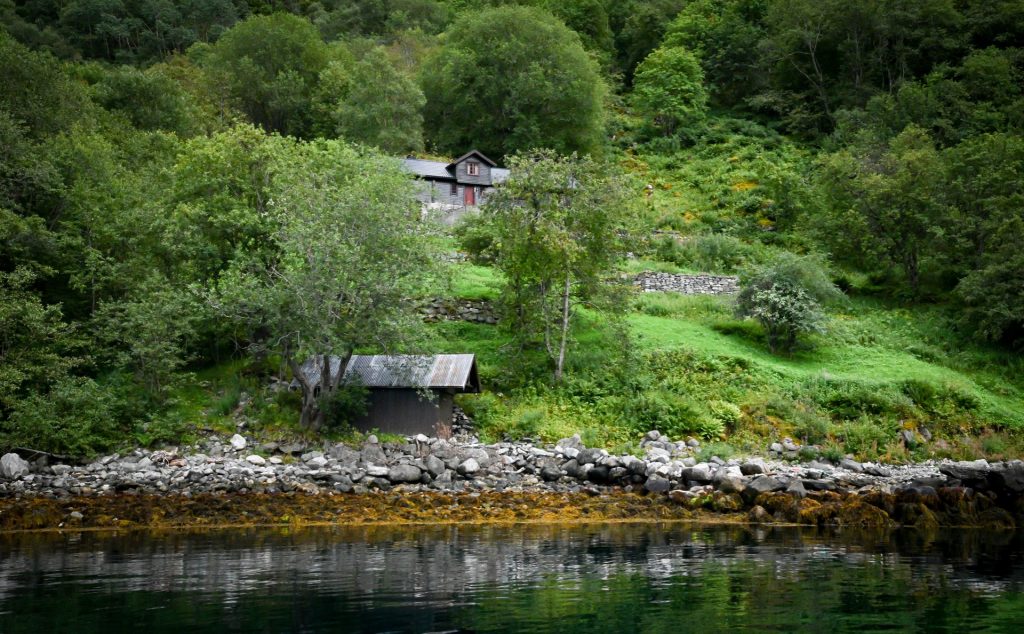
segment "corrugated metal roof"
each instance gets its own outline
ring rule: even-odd
[[[435,355],[352,355],[342,377],[343,382],[351,381],[370,388],[447,388],[477,391],[479,388],[475,370],[475,354],[442,354]],[[319,385],[321,377],[321,364],[312,356],[301,365],[301,372],[314,385]],[[341,359],[337,356],[330,356],[330,377],[337,378],[340,367]],[[293,386],[298,387],[297,381],[293,381]]]
[[[447,170],[448,164],[442,162],[425,160],[419,159],[407,158],[402,160],[405,168],[417,176],[450,179],[454,178],[452,173]]]
[[[509,169],[495,167],[491,169],[491,180],[493,184],[501,183],[508,179],[510,173]]]
[[[344,381],[354,380],[367,387],[414,388],[452,388],[465,389],[471,382],[475,361],[475,354],[443,354],[430,356],[416,355],[354,355],[347,366],[343,377]]]
[[[303,375],[307,377],[311,384],[315,386],[320,384],[322,372],[322,361],[314,357],[310,357],[301,365],[300,369]],[[330,378],[337,378],[340,368],[341,358],[337,356],[330,356]],[[297,387],[299,382],[293,378],[292,386]]]

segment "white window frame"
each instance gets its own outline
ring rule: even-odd
[[[480,164],[476,162],[467,162],[467,174],[470,176],[479,176],[480,172],[479,168]]]

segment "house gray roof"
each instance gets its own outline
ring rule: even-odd
[[[450,163],[447,167],[452,168],[459,163],[472,156],[475,156],[487,163],[492,167],[496,167],[496,163],[480,152],[474,149],[461,156]]]
[[[441,354],[437,355],[352,355],[342,376],[342,383],[352,382],[371,388],[455,389],[464,391],[479,392],[479,384],[474,354]],[[321,364],[312,356],[302,364],[300,370],[314,386],[319,384],[321,376]],[[330,377],[336,378],[340,368],[341,357],[331,355],[330,360]],[[293,381],[293,386],[298,387],[297,381]]]
[[[450,163],[422,159],[410,158],[403,159],[403,166],[411,173],[421,178],[451,181],[456,179],[456,166],[463,161],[470,157],[476,157],[490,166],[490,184],[495,185],[505,181],[509,175],[509,170],[497,167],[495,162],[476,150],[472,150]],[[473,184],[480,184],[479,181],[472,181]]]
[[[433,178],[450,179],[454,178],[453,174],[448,171],[448,163],[411,158],[407,158],[402,160],[405,168],[417,176]]]

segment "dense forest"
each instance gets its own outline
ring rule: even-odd
[[[831,453],[902,458],[947,455],[1010,456],[1024,443],[1024,0],[295,0],[0,0],[0,444],[84,456],[134,443],[181,443],[204,430],[233,429],[240,415],[264,433],[340,433],[354,395],[307,398],[271,388],[310,353],[421,350],[478,353],[488,391],[463,402],[485,435],[548,438],[580,431],[589,443],[618,446],[651,428],[717,440],[720,455],[788,434]],[[424,221],[397,156],[454,157],[474,147],[514,171],[484,212],[451,232]],[[737,300],[632,293],[615,280],[646,270],[741,275],[744,287]],[[434,297],[487,300],[502,314],[501,324],[423,323],[416,307]]]

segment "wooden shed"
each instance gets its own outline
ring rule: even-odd
[[[361,385],[369,390],[368,413],[353,424],[362,431],[378,430],[382,432],[407,435],[424,434],[434,436],[447,429],[452,421],[454,395],[458,393],[478,393],[481,388],[474,354],[442,354],[438,355],[353,355],[346,366],[340,382]],[[319,373],[310,359],[302,367],[304,373]],[[339,370],[340,359],[332,356],[330,365],[332,376]]]

